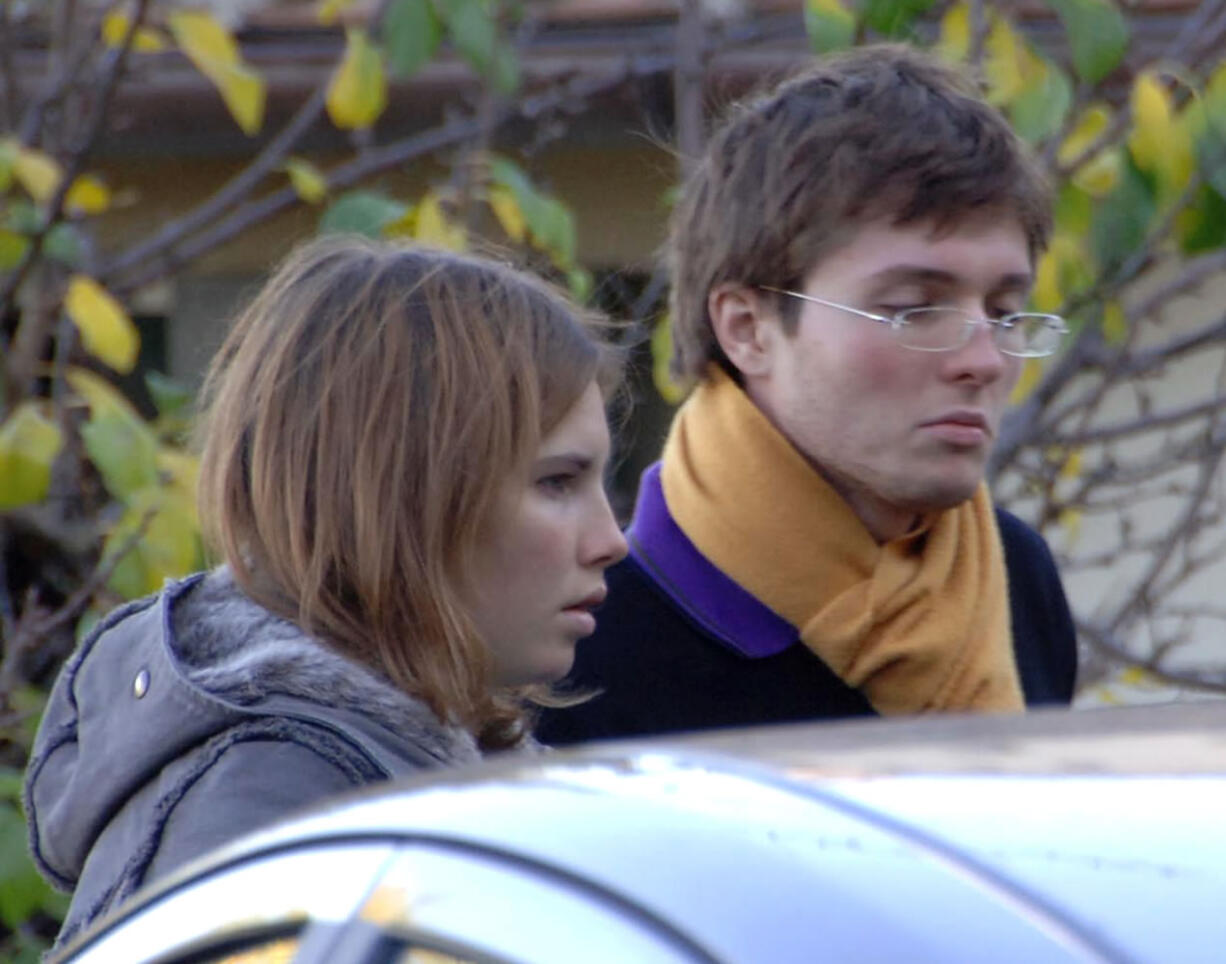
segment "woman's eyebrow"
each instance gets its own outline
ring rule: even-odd
[[[586,470],[594,464],[595,460],[591,455],[576,451],[562,451],[564,452],[542,454],[536,463],[541,466],[562,465],[580,471]]]

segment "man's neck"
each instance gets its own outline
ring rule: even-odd
[[[847,503],[860,521],[880,545],[903,536],[917,526],[921,518],[916,512],[898,507],[874,495],[863,488],[838,477],[810,459],[810,464]]]

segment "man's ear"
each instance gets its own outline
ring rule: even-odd
[[[763,375],[769,371],[773,357],[772,345],[782,334],[780,321],[772,303],[754,288],[731,282],[724,282],[712,288],[708,296],[708,311],[714,333],[725,355],[744,376],[750,377]]]

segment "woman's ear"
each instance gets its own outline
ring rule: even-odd
[[[708,296],[708,311],[714,333],[725,355],[743,375],[750,378],[766,374],[770,369],[775,346],[782,334],[780,320],[772,302],[757,289],[737,283],[725,282],[713,287]]]

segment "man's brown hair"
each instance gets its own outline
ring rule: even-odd
[[[512,745],[523,732],[521,701],[492,688],[490,654],[459,599],[481,528],[490,520],[501,486],[535,459],[540,440],[562,419],[594,379],[606,384],[618,367],[617,359],[567,299],[542,282],[495,262],[441,251],[345,238],[311,242],[292,253],[239,318],[212,364],[205,382],[199,503],[204,530],[248,596],[427,702],[441,718],[468,727],[486,748]]]
[[[672,368],[683,377],[700,378],[712,360],[737,376],[713,334],[707,304],[709,291],[722,282],[795,289],[821,258],[848,240],[856,224],[886,216],[903,225],[932,218],[940,228],[977,211],[998,209],[1017,216],[1035,259],[1046,245],[1050,229],[1050,193],[1042,173],[1004,118],[981,99],[974,85],[957,70],[905,45],[874,45],[824,58],[815,68],[738,107],[712,135],[675,208],[666,252],[672,272],[670,303],[675,351]],[[790,334],[798,316],[785,305],[780,315]]]

